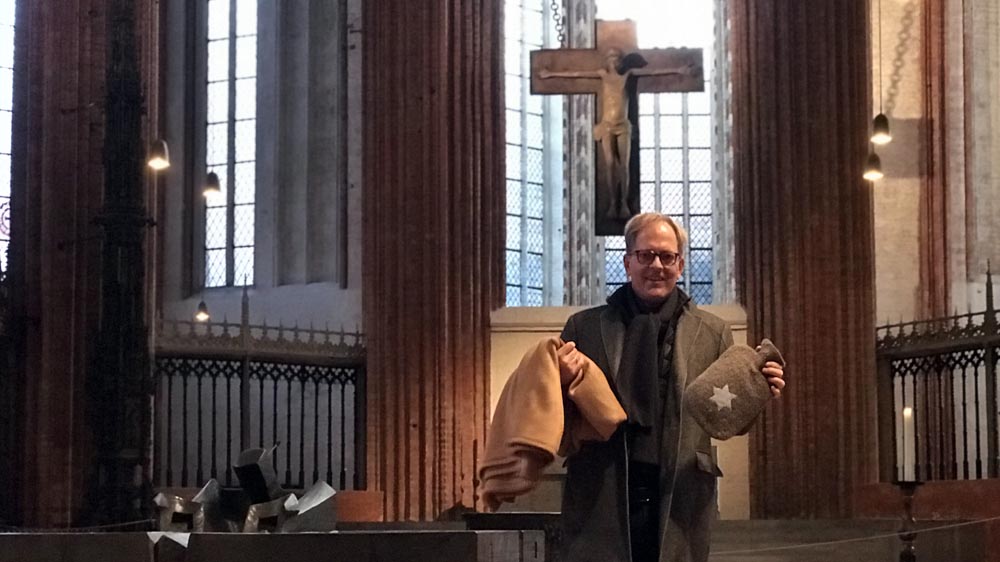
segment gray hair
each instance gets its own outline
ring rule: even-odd
[[[626,246],[626,251],[632,251],[636,240],[640,232],[644,229],[659,223],[665,223],[673,229],[678,242],[678,252],[683,255],[688,241],[688,235],[685,229],[672,218],[664,214],[652,212],[648,212],[635,215],[626,223],[624,230],[624,234]]]

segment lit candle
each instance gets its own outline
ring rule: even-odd
[[[914,476],[912,468],[914,463],[913,458],[915,451],[908,451],[906,446],[908,429],[910,434],[913,435],[913,409],[909,406],[905,406],[902,411],[903,419],[902,428],[903,440],[903,461],[903,480],[909,480],[908,476]],[[908,475],[908,469],[910,469]]]

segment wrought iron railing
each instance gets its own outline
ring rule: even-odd
[[[276,471],[285,488],[304,488],[321,479],[340,489],[365,488],[365,352],[361,333],[249,324],[249,302],[245,293],[241,323],[218,322],[164,321],[157,322],[154,369],[157,382],[154,481],[157,486],[200,486],[209,478],[216,478],[224,485],[236,485],[232,467],[242,449],[278,444],[274,459]]]
[[[993,302],[992,277],[987,273],[986,311],[923,321],[885,325],[877,328],[878,400],[881,480],[960,480],[1000,477],[1000,457],[998,451],[997,369],[1000,334],[998,314]]]

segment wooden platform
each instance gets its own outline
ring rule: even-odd
[[[544,534],[536,531],[381,531],[377,532],[351,532],[287,534],[191,534],[186,549],[163,537],[155,546],[147,533],[55,534],[0,534],[0,562],[373,562],[544,562]]]
[[[147,533],[38,534],[0,534],[0,562],[269,562],[277,560],[291,562],[542,562],[555,559],[553,550],[547,559],[546,537],[550,544],[558,541],[557,514],[502,514],[491,516],[479,514],[470,519],[470,526],[490,528],[512,527],[518,530],[465,530],[463,522],[346,523],[341,531],[327,534],[189,534],[186,548],[163,537],[155,546]],[[873,520],[720,521],[713,535],[711,562],[771,562],[897,562],[902,542],[894,535],[900,524],[896,519]],[[918,562],[992,562],[998,560],[989,544],[992,529],[982,523],[948,528],[920,534],[915,542]],[[936,528],[956,522],[928,521],[918,522],[918,529]]]

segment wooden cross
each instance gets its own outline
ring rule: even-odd
[[[595,168],[595,234],[600,235],[622,235],[626,220],[640,211],[639,166],[638,93],[684,92],[703,91],[704,85],[701,49],[638,49],[634,21],[599,21],[596,26],[596,49],[545,49],[531,52],[531,94],[597,94],[594,135],[597,164]]]

